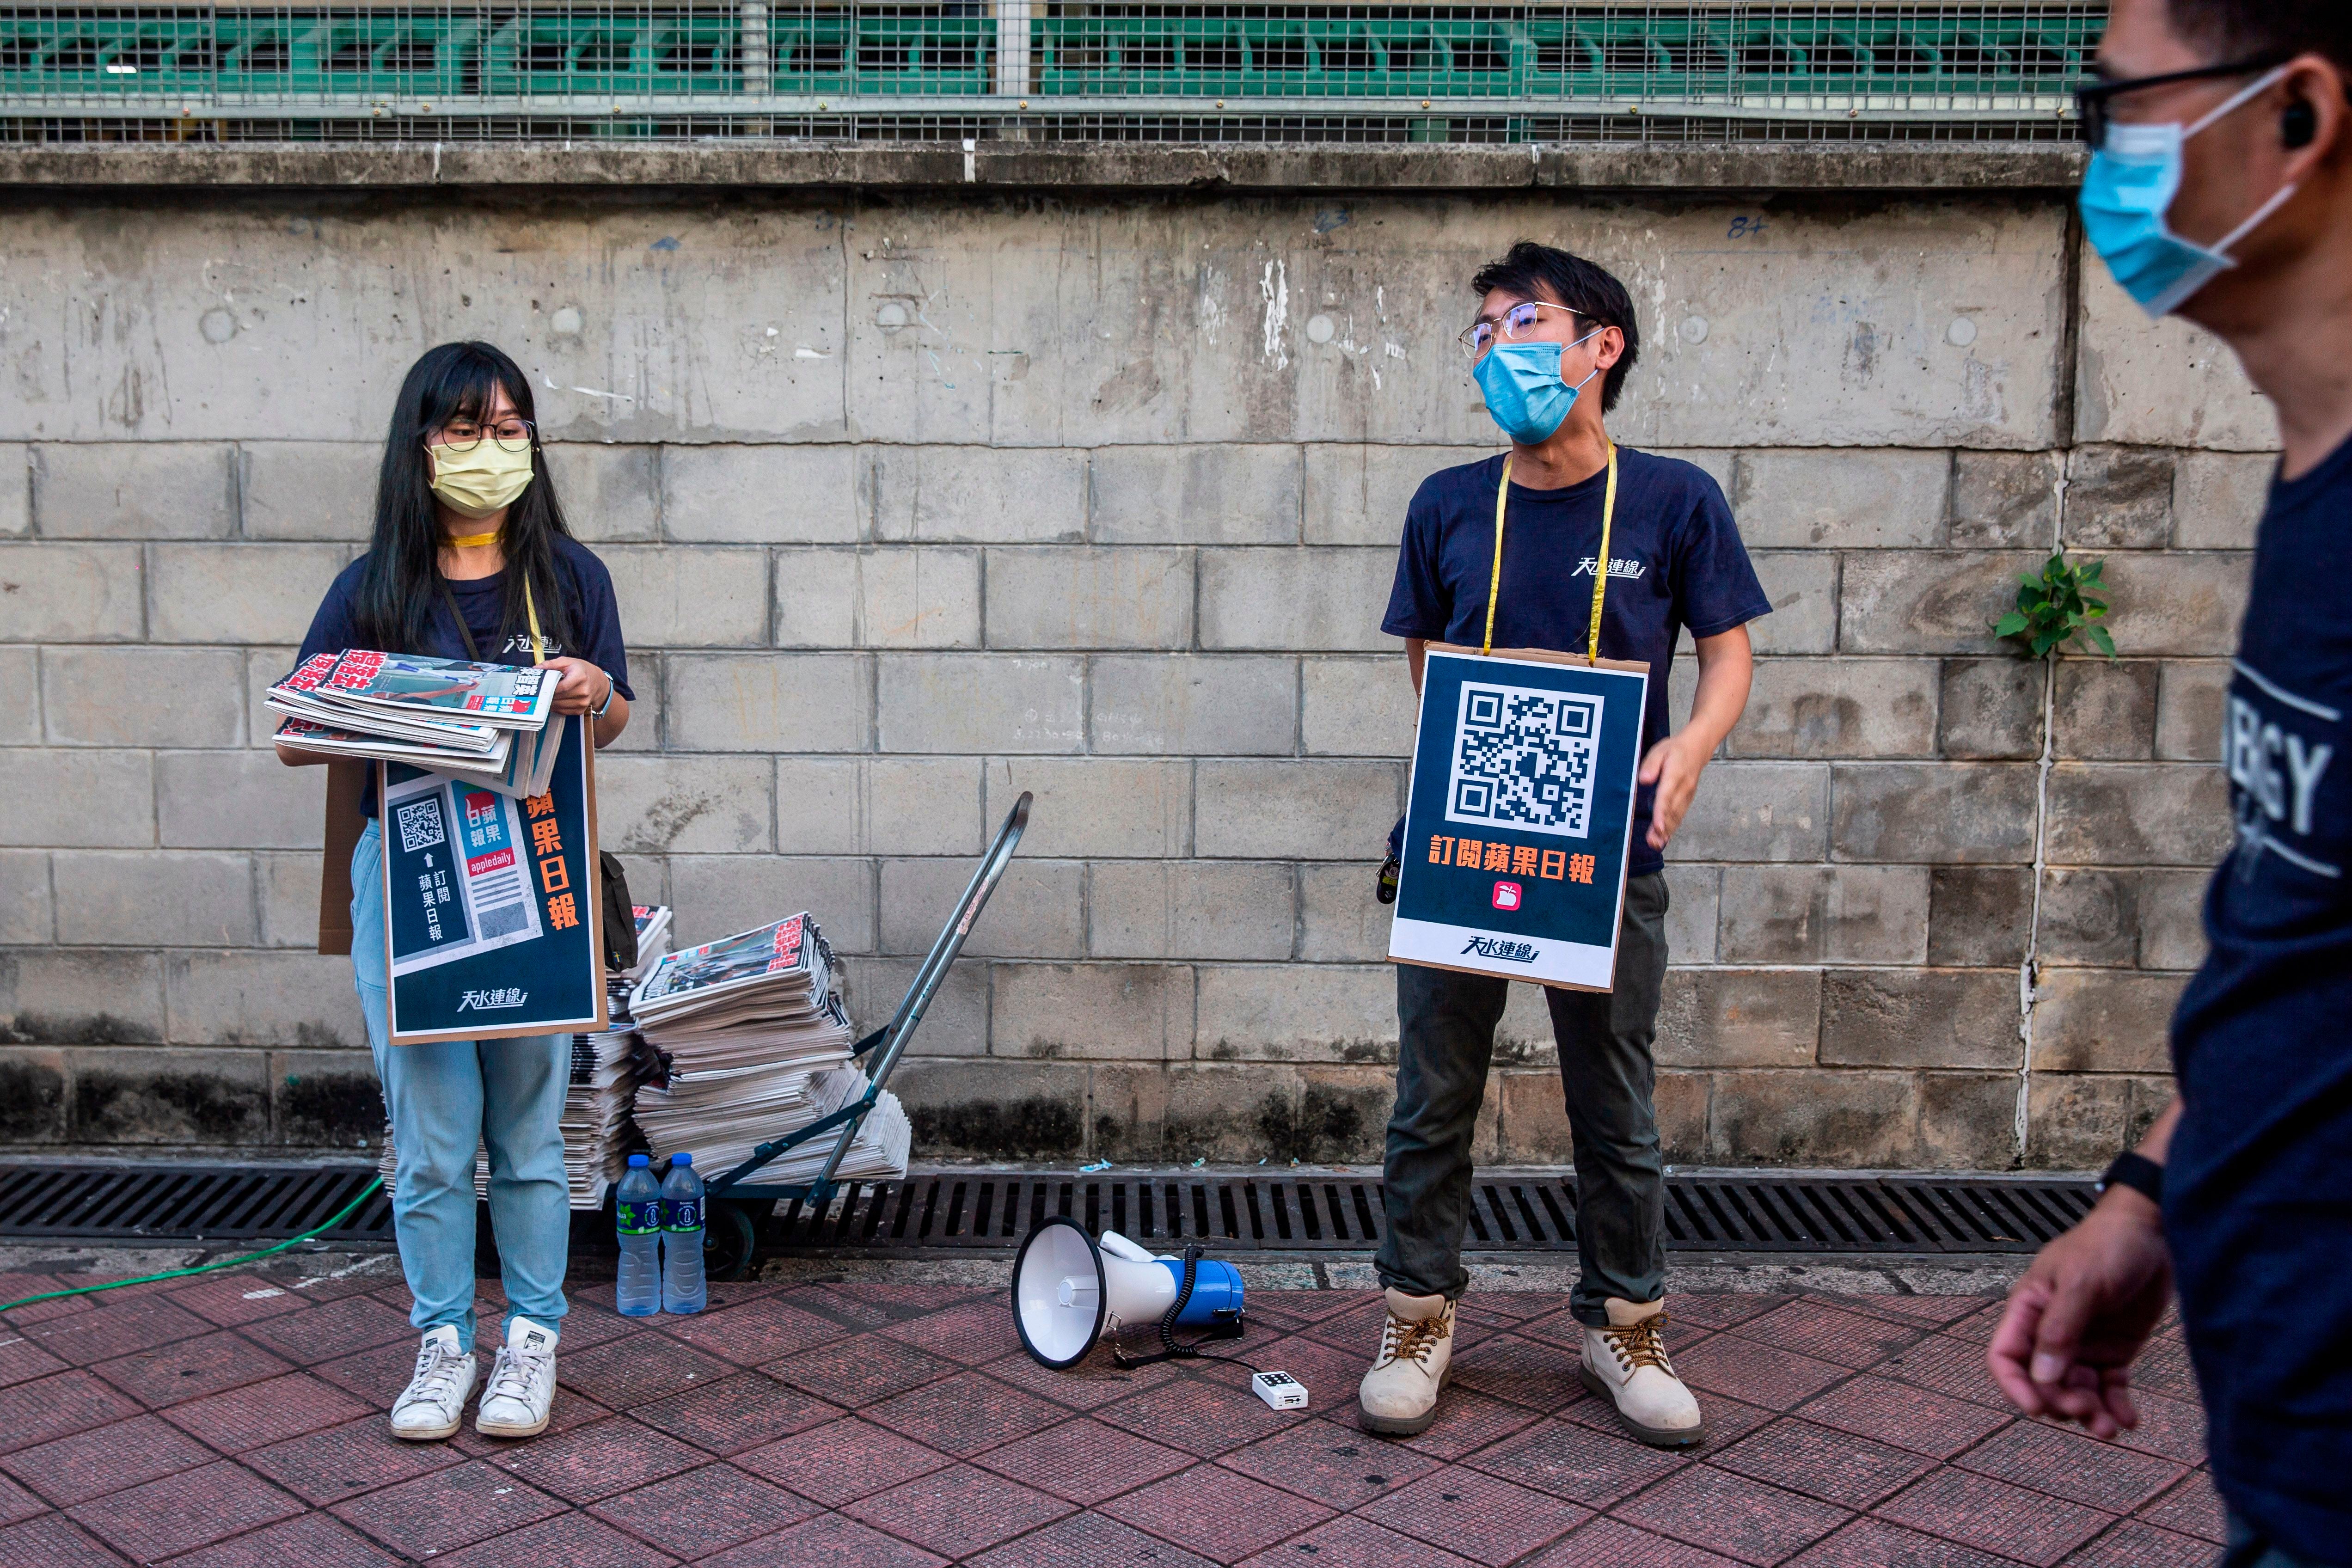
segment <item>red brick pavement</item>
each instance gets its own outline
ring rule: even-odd
[[[792,1564],[1320,1564],[1703,1568],[1709,1564],[2210,1564],[2221,1515],[2203,1466],[2193,1385],[2176,1376],[2147,1398],[2151,1422],[2120,1447],[2013,1416],[1979,1361],[1995,1303],[1974,1299],[1699,1296],[1679,1300],[1669,1344],[1706,1405],[1713,1436],[1695,1454],[1666,1454],[1633,1444],[1573,1378],[1574,1325],[1550,1299],[1488,1296],[1465,1306],[1457,1380],[1442,1419],[1418,1438],[1386,1442],[1352,1426],[1352,1385],[1379,1322],[1369,1295],[1255,1292],[1259,1327],[1238,1349],[1304,1377],[1316,1401],[1306,1415],[1275,1415],[1248,1395],[1240,1368],[1206,1363],[1122,1373],[1099,1357],[1074,1373],[1046,1373],[1024,1357],[999,1294],[901,1285],[719,1286],[701,1318],[620,1321],[583,1285],[567,1326],[556,1422],[539,1440],[404,1445],[387,1436],[383,1411],[409,1363],[405,1292],[375,1280],[302,1283],[248,1272],[133,1288],[0,1320],[0,1568],[168,1563],[185,1568],[419,1563],[563,1568]],[[2177,1330],[2166,1329],[2154,1365],[2179,1365]],[[52,1283],[17,1275],[11,1295]]]

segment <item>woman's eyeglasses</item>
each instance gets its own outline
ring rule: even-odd
[[[2245,60],[2139,78],[2099,81],[2076,88],[2074,94],[2084,141],[2094,152],[2104,147],[2112,120],[2111,100],[2123,94],[2192,81],[2255,74],[2283,63],[2292,56],[2268,55]]]
[[[467,453],[478,447],[486,436],[494,440],[502,450],[519,452],[530,449],[534,440],[535,427],[531,422],[513,417],[487,427],[467,420],[455,420],[442,427],[440,444],[454,453]]]
[[[1475,362],[1494,345],[1498,332],[1504,340],[1516,342],[1529,336],[1535,330],[1544,310],[1557,310],[1575,318],[1579,314],[1570,308],[1543,301],[1523,301],[1506,310],[1499,318],[1481,317],[1460,334],[1457,341],[1467,357]]]

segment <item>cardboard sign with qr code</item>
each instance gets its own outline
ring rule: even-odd
[[[1428,649],[1389,956],[1390,960],[1591,991],[1612,990],[1629,852],[1648,675],[1645,666],[1518,649],[1494,654],[1433,646]]]
[[[583,718],[559,716],[549,721],[564,727],[552,782],[546,795],[520,800],[474,784],[395,763],[378,764],[387,947],[387,1034],[393,1045],[603,1030],[606,1020],[593,765]]]

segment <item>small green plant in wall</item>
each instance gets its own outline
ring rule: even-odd
[[[2107,628],[2100,624],[2109,613],[2106,601],[2093,595],[2105,590],[2102,579],[2104,557],[2077,566],[2062,550],[2053,552],[2039,575],[2021,574],[2015,609],[1994,623],[1991,629],[1996,637],[2021,639],[2034,658],[2072,650],[2080,644],[2086,652],[2094,648],[2113,661],[2116,649]]]

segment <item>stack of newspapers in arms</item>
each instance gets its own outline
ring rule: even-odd
[[[627,1011],[629,991],[667,949],[672,911],[666,905],[633,905],[640,951],[636,966],[610,973],[607,978],[608,1026],[604,1031],[573,1034],[566,1100],[560,1117],[570,1206],[578,1211],[602,1208],[608,1187],[617,1181],[630,1153],[646,1152],[648,1144],[633,1120],[635,1094],[640,1083],[660,1081],[667,1070],[661,1058],[636,1031]],[[395,1133],[388,1121],[378,1168],[388,1194],[394,1192]],[[478,1148],[474,1182],[478,1196],[488,1195],[489,1168],[487,1148]]]
[[[642,1085],[635,1097],[635,1121],[656,1158],[688,1152],[707,1180],[725,1174],[766,1142],[806,1126],[866,1094],[869,1081],[850,1061],[853,1031],[838,992],[834,957],[812,916],[805,914],[664,957],[652,965],[629,999],[635,1028],[669,1063],[667,1083]],[[907,1170],[912,1131],[898,1098],[885,1091],[863,1120],[836,1173],[842,1178],[896,1178]],[[750,1180],[763,1184],[805,1183],[816,1176],[839,1135],[828,1130],[762,1167]]]
[[[290,747],[333,755],[403,763],[520,798],[545,794],[551,780],[563,727],[551,723],[559,671],[356,649],[314,656],[268,689],[265,705],[284,717],[275,739]]]

